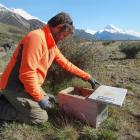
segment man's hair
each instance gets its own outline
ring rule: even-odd
[[[53,27],[57,27],[55,26],[62,24],[63,25],[61,30],[64,31],[73,33],[74,31],[73,21],[72,20],[69,14],[64,12],[60,12],[62,13],[59,13],[53,17],[48,21],[49,26]]]

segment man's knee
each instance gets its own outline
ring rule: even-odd
[[[23,92],[19,93],[13,93],[9,92],[11,93],[4,94],[5,97],[11,104],[13,106],[19,111],[19,115],[17,116],[17,120],[27,123],[32,124],[38,124],[46,122],[48,119],[48,115],[46,111],[42,109],[41,108],[37,102],[33,100],[29,95],[28,97],[28,94]]]
[[[41,124],[47,121],[48,121],[48,115],[46,111],[41,109],[41,111],[37,111],[32,114],[30,118],[32,119],[30,120],[32,124]]]

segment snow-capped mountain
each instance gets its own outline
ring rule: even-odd
[[[11,10],[9,9],[8,8],[1,4],[0,5],[0,11],[5,10]]]
[[[26,10],[21,9],[17,9],[13,8],[10,10],[13,10],[11,11],[17,14],[18,14],[24,18],[28,20],[33,19],[38,19],[39,20],[37,17],[33,16],[25,11]]]
[[[133,30],[129,30],[125,32],[128,34],[133,35],[139,37],[140,37],[140,32],[137,32]]]
[[[84,31],[93,35],[97,32],[96,30],[88,29],[87,29]]]
[[[103,40],[140,40],[140,33],[133,30],[125,30],[118,28],[115,26],[111,24],[112,25],[109,25],[105,26],[105,28],[98,31],[94,31],[94,29],[92,33],[92,30],[84,30],[88,33],[90,33],[95,36],[96,39]]]
[[[111,24],[112,25],[106,25],[104,29],[97,31],[101,33],[105,31],[107,32],[114,33],[122,33],[122,30],[118,28]]]
[[[21,9],[12,9],[8,8],[5,6],[1,4],[0,5],[0,22],[11,25],[18,27],[25,30],[31,30],[39,27],[44,25],[44,23],[40,21],[37,17],[32,16],[25,11]]]
[[[33,19],[38,19],[39,21],[39,18],[38,18],[34,16],[33,16],[25,11],[25,10],[19,8],[15,9],[17,8],[8,8],[5,6],[1,4],[0,5],[0,11],[5,11],[9,12],[7,11],[12,12],[19,15],[28,20]]]

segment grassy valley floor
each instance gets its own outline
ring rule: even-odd
[[[70,116],[68,116],[61,112],[57,106],[52,110],[48,110],[49,117],[49,121],[39,126],[32,126],[15,122],[9,122],[1,123],[0,128],[0,139],[3,140],[140,140],[140,65],[139,48],[136,52],[136,57],[135,54],[131,57],[127,52],[123,51],[124,47],[135,46],[139,46],[140,42],[120,42],[122,41],[106,42],[97,41],[95,42],[85,41],[81,41],[76,45],[86,46],[90,45],[88,53],[82,54],[80,59],[84,58],[83,65],[84,64],[90,64],[90,66],[87,65],[84,69],[89,72],[99,81],[103,84],[118,87],[127,88],[128,92],[123,107],[119,107],[109,106],[109,116],[107,120],[103,123],[99,129],[95,129],[88,125],[77,120]],[[86,87],[90,87],[90,85],[85,82],[74,77],[68,80],[66,76],[64,81],[63,79],[60,84],[58,83],[55,88],[48,84],[44,85],[43,87],[46,92],[51,92],[57,96],[58,91],[65,88],[69,86],[78,85]],[[7,40],[6,38],[7,36],[12,40],[14,40],[13,49],[6,52],[0,52],[0,71],[3,72],[4,68],[8,62],[17,43],[17,39],[11,37],[14,37],[8,34],[6,36],[1,34],[0,40]],[[73,54],[73,58],[81,54],[75,51],[72,51],[77,53]],[[128,51],[132,52],[133,49]],[[0,42],[1,45],[4,42]],[[85,58],[88,58],[87,61]],[[80,65],[82,62],[80,61]],[[82,67],[82,65],[78,67]],[[71,44],[71,42],[68,43]]]

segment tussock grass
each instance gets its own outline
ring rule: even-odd
[[[76,129],[72,126],[66,126],[63,128],[58,130],[57,132],[56,139],[59,140],[77,140],[79,136],[79,135]]]
[[[119,120],[116,118],[111,118],[113,117],[109,118],[104,122],[103,128],[114,131],[118,131],[119,127],[120,123],[119,125]]]
[[[99,131],[98,134],[98,140],[117,140],[117,136],[115,132],[111,131],[112,130],[101,129],[100,133]]]
[[[83,128],[81,130],[80,135],[80,139],[85,140],[92,140],[97,139],[97,132],[99,132],[95,129],[89,126],[85,126],[87,125],[83,126]]]

